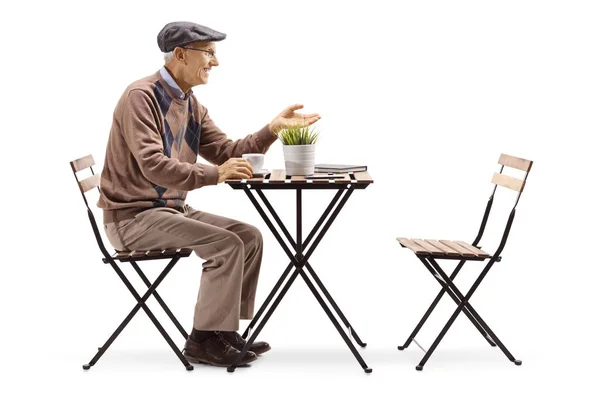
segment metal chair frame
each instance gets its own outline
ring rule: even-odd
[[[159,285],[179,260],[183,257],[188,257],[191,253],[190,249],[157,250],[142,252],[118,251],[112,255],[107,251],[100,234],[96,220],[86,198],[86,192],[97,187],[99,192],[100,175],[95,175],[93,169],[94,161],[92,156],[88,155],[70,163],[87,209],[87,214],[99,248],[103,256],[102,261],[106,264],[110,264],[135,299],[137,303],[109,338],[98,350],[94,357],[88,363],[83,365],[83,370],[88,370],[94,366],[118,336],[140,309],[143,309],[165,340],[188,371],[195,369],[187,360],[163,327],[145,303],[152,295],[164,310],[183,337],[187,340],[188,334],[167,306],[156,290]],[[136,262],[140,261],[159,260],[157,259],[169,259],[170,261],[152,284]],[[141,297],[115,261],[131,264],[148,289]],[[77,173],[89,167],[92,175],[80,181],[77,177]]]
[[[415,368],[420,372],[460,313],[464,313],[491,346],[500,348],[507,358],[516,365],[521,365],[522,361],[515,358],[481,317],[469,301],[493,265],[501,260],[501,254],[506,244],[515,215],[518,203],[532,164],[529,160],[520,159],[502,154],[499,159],[500,173],[495,173],[491,182],[495,183],[492,194],[489,198],[478,233],[472,244],[476,249],[480,249],[479,243],[484,233],[493,203],[496,190],[499,185],[518,191],[518,196],[508,218],[500,244],[494,254],[477,257],[472,255],[468,256],[450,256],[441,252],[435,254],[425,251],[419,253],[415,250],[415,254],[442,287],[440,291],[404,344],[398,347],[398,350],[405,350],[413,341],[426,354]],[[427,351],[414,339],[443,296],[446,292],[458,306]],[[465,295],[454,285],[454,280],[467,261],[482,261],[488,258],[488,262]],[[435,260],[436,259],[450,259],[460,261],[449,277]],[[525,176],[523,180],[502,175],[505,165],[525,171]],[[397,238],[402,247],[413,247],[414,242],[403,238]]]

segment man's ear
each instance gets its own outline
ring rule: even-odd
[[[179,61],[185,61],[185,53],[183,49],[179,47],[176,47],[174,50],[174,59],[178,60]]]

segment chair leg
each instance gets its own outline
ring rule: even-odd
[[[142,305],[137,304],[131,311],[106,342],[102,346],[98,348],[98,352],[96,354],[89,363],[83,365],[83,369],[87,370],[92,366],[101,358],[104,353],[118,336],[125,327],[130,322],[134,315],[138,312]]]
[[[82,366],[86,370],[95,364],[125,327],[141,307],[146,313],[156,327],[188,371],[193,370],[193,366],[187,361],[170,337],[145,303],[149,297],[153,294],[158,286],[170,271],[180,257],[175,257],[169,263],[142,297],[141,298],[127,278],[116,264],[114,260],[110,260],[110,264],[132,294],[138,303],[132,310],[106,343],[102,346],[94,358],[87,364]]]
[[[416,367],[416,370],[421,371],[427,361],[436,349],[440,342],[447,332],[464,306],[465,302],[462,302],[453,314],[433,343],[430,347],[425,355]]]
[[[153,295],[174,324],[185,339],[187,340],[188,334],[167,306],[158,293],[154,291]],[[135,261],[130,262],[140,277],[149,289],[151,284],[141,269]]]
[[[418,333],[430,315],[437,305],[440,300],[443,296],[445,290],[442,289],[416,326],[403,345],[397,346],[398,350],[403,350],[409,347],[409,346],[415,338]]]
[[[454,277],[449,278],[444,275],[443,279],[440,274],[435,272],[437,271],[433,266],[434,263],[438,270],[442,270],[440,266],[436,263],[434,259],[430,259],[428,264],[426,259],[420,259],[424,264],[442,285],[442,291],[446,291],[451,298],[456,303],[457,307],[464,298],[453,283],[454,281]],[[462,311],[492,347],[496,347],[496,343],[492,339],[489,333],[482,325],[480,319],[468,301]],[[450,280],[452,283],[452,287],[446,284],[446,280]],[[465,261],[462,261],[463,266]]]
[[[412,342],[443,296],[446,291],[457,305],[460,304],[460,300],[451,292],[447,290],[447,286],[442,285],[443,287],[438,294],[417,325],[409,336],[403,346],[397,346],[398,350],[405,350]],[[491,346],[496,346],[489,336],[471,314],[470,309],[464,309],[463,312],[481,333]],[[467,260],[462,260],[454,270],[449,279],[454,280]],[[432,269],[424,260],[420,259],[426,267],[434,276],[436,275]]]
[[[481,273],[467,293],[464,297],[451,280],[445,273],[441,267],[432,259],[430,259],[431,264],[436,272],[441,276],[445,283],[461,300],[459,305],[432,344],[421,361],[419,363],[416,368],[418,371],[422,371],[424,366],[462,310],[468,305],[470,306],[468,302],[495,261],[494,259],[491,259]],[[481,318],[477,314],[477,321],[490,335],[494,341],[502,350],[512,363],[513,362],[517,365],[521,365],[520,361],[515,359],[497,337],[489,328]]]
[[[517,360],[480,316],[470,304],[468,301],[474,291],[481,282],[483,278],[489,269],[493,265],[494,261],[490,261],[482,273],[467,295],[468,297],[463,298],[458,289],[450,279],[446,275],[442,268],[433,260],[431,260],[434,267],[451,288],[458,294],[461,300],[465,301],[465,307],[469,307],[473,316],[491,337],[492,339],[502,351],[509,360],[518,366],[522,364],[522,360]]]

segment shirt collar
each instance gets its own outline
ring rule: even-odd
[[[183,100],[187,99],[188,95],[181,90],[167,69],[163,66],[164,67],[161,67],[159,71],[161,75],[164,80],[169,86],[177,97],[182,100]]]

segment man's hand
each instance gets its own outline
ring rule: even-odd
[[[242,158],[231,158],[218,167],[218,183],[221,183],[228,179],[244,179],[251,178],[253,173],[252,167],[248,161]]]
[[[308,126],[316,122],[321,118],[319,114],[303,114],[297,113],[294,111],[303,108],[303,105],[299,104],[295,104],[286,108],[276,117],[273,120],[269,125],[271,132],[276,136],[283,129],[293,126]]]

